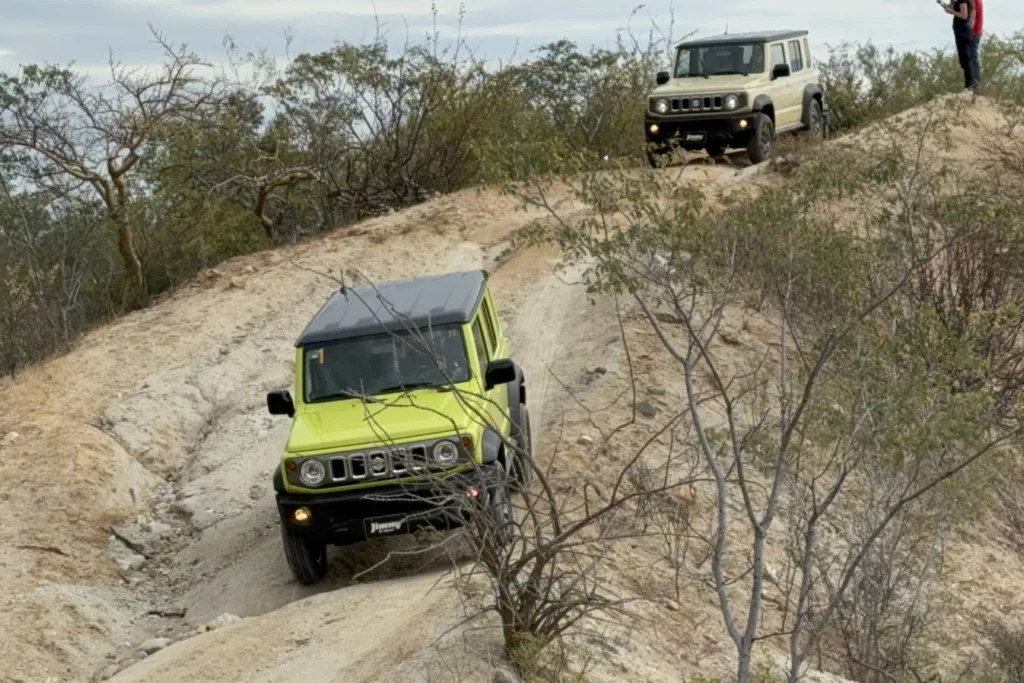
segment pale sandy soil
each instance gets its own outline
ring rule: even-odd
[[[443,558],[405,556],[355,580],[353,576],[413,541],[404,538],[335,550],[325,584],[307,589],[293,582],[282,555],[269,476],[287,436],[288,422],[265,414],[264,393],[289,384],[294,338],[336,284],[305,269],[338,273],[357,269],[373,280],[483,267],[492,272],[494,292],[514,350],[528,377],[536,450],[569,485],[600,480],[620,462],[599,462],[578,439],[621,419],[628,411],[629,374],[612,300],[590,297],[566,275],[554,273],[559,255],[554,249],[507,250],[510,235],[540,214],[518,211],[516,201],[489,191],[466,191],[340,230],[310,243],[229,261],[154,306],[91,332],[67,355],[28,369],[0,390],[0,439],[12,433],[0,448],[0,514],[7,521],[0,530],[0,680],[30,682],[107,680],[126,682],[447,681],[490,680],[492,664],[500,658],[500,638],[491,630],[462,630],[435,641],[461,620],[464,609],[448,582]],[[693,673],[725,674],[733,659],[712,594],[689,585],[680,603],[640,605],[635,620],[608,630],[609,644],[595,645],[590,681],[679,681]],[[1008,544],[981,532],[961,542],[950,565],[965,612],[985,606],[1017,609],[1024,568]],[[645,325],[627,306],[626,328],[640,396],[658,411],[635,427],[637,435],[657,429],[680,410],[682,395],[675,369]],[[670,596],[672,575],[660,560],[658,542],[644,540],[614,551],[604,570],[622,589]],[[723,351],[723,362],[738,368],[771,348],[774,327],[748,311],[729,313],[735,343]],[[968,160],[997,117],[983,101],[967,114],[955,152]],[[712,184],[749,178],[742,163],[672,169],[682,182]],[[148,658],[138,654],[139,644],[156,636],[176,641]],[[198,635],[196,630],[225,613],[243,619]],[[133,552],[110,533],[111,523],[136,546]],[[1000,582],[982,581],[999,566]]]

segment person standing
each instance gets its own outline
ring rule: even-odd
[[[980,42],[983,30],[983,0],[973,0],[973,19],[970,24],[971,30],[971,37],[968,45],[969,49],[969,59],[972,71],[974,83],[974,89],[976,93],[981,83],[980,66]]]
[[[941,0],[937,0],[947,13],[953,15],[953,31],[960,65],[964,73],[965,89],[975,89],[980,69],[975,70],[978,63],[976,48],[980,41],[980,33],[978,42],[974,39],[973,28],[976,21],[976,0],[951,0],[950,4],[944,4]]]

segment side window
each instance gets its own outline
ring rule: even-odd
[[[789,42],[790,60],[790,66],[791,72],[795,73],[801,71],[803,68],[803,57],[800,42],[795,40]]]
[[[489,344],[489,348],[493,351],[497,348],[498,340],[494,320],[495,320],[489,297],[485,297],[482,304],[481,311],[481,315],[484,320],[484,325]]]
[[[481,373],[485,372],[487,365],[488,359],[480,324],[480,319],[478,316],[473,324],[472,328],[476,352]]]
[[[774,70],[775,65],[786,64],[786,61],[783,44],[771,44],[771,66]]]

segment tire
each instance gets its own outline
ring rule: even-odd
[[[806,134],[813,139],[820,140],[824,139],[825,135],[825,126],[821,103],[816,99],[812,99],[808,115],[808,121],[806,130]]]
[[[511,483],[507,478],[505,471],[500,467],[495,467],[493,472],[495,476],[488,489],[488,496],[486,513],[489,517],[495,540],[499,547],[504,547],[513,542],[516,537],[515,509],[511,497]]]
[[[707,154],[712,158],[719,157],[723,155],[726,150],[726,146],[722,145],[709,145],[706,149]]]
[[[757,115],[757,120],[755,127],[748,144],[748,156],[753,164],[759,164],[771,157],[774,139],[774,127],[771,118],[762,113]]]
[[[313,585],[319,583],[326,574],[328,566],[326,544],[313,542],[301,536],[290,531],[282,521],[281,528],[285,557],[292,573],[298,582],[304,585]]]
[[[512,438],[516,441],[516,445],[524,450],[526,456],[525,461],[518,451],[512,454],[510,465],[510,472],[513,478],[513,487],[515,491],[525,490],[529,486],[533,476],[533,469],[529,461],[532,459],[532,430],[528,408],[522,404],[521,409],[520,425],[514,424],[512,430]]]
[[[657,151],[648,149],[647,154],[648,161],[652,168],[659,168],[668,164],[661,160],[666,156],[667,152],[660,150]]]

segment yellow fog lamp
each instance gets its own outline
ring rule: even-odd
[[[300,506],[293,511],[293,518],[296,523],[303,524],[308,523],[311,519],[312,515],[310,509],[305,506]]]

